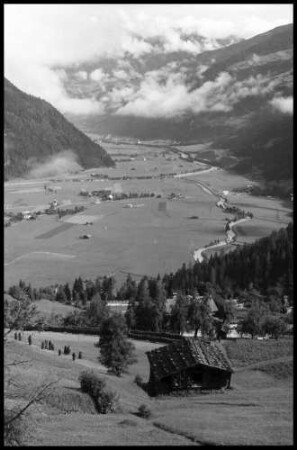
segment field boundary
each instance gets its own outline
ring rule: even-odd
[[[206,446],[218,446],[218,444],[212,441],[202,441],[191,435],[187,433],[174,431],[171,427],[162,424],[158,422],[153,422],[153,425],[157,428],[170,433],[176,435],[183,437],[191,441],[191,442],[195,442],[197,445]]]

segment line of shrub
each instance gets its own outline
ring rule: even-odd
[[[169,343],[175,340],[180,340],[184,337],[181,335],[175,333],[165,332],[154,332],[139,330],[133,330],[128,333],[128,337],[135,339],[146,340],[148,340],[154,342],[160,342]]]
[[[82,392],[89,394],[94,402],[96,409],[99,414],[106,414],[110,412],[115,412],[118,406],[118,402],[119,398],[118,394],[112,391],[106,390],[106,383],[104,379],[100,378],[92,371],[83,371],[79,377]]]

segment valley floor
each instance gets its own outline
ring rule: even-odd
[[[125,161],[118,161],[116,168],[99,168],[82,172],[78,174],[38,180],[16,180],[5,184],[5,212],[18,212],[47,206],[55,197],[62,209],[84,206],[85,210],[80,214],[64,216],[59,222],[57,215],[43,215],[32,221],[24,220],[4,229],[5,254],[5,289],[22,279],[36,287],[58,283],[73,282],[75,276],[94,279],[99,275],[112,275],[121,283],[129,272],[138,279],[144,275],[153,276],[176,271],[185,263],[193,262],[194,251],[216,241],[225,240],[224,226],[227,218],[232,219],[232,214],[227,214],[216,206],[220,193],[227,190],[229,203],[254,214],[253,219],[236,227],[237,240],[239,244],[253,242],[288,224],[291,220],[291,207],[284,207],[278,199],[251,196],[246,193],[237,193],[236,189],[246,186],[250,181],[244,177],[201,163],[184,160],[165,146],[155,147],[132,145],[117,145],[107,144],[107,151],[125,156]],[[154,197],[137,198],[117,201],[103,201],[98,203],[98,197],[79,196],[81,190],[90,191],[108,189],[120,193],[153,193]],[[204,257],[211,252],[232,250],[235,246],[229,245],[206,250]],[[45,193],[44,184],[56,189],[56,193]],[[87,232],[92,237],[87,240],[78,238]],[[95,178],[96,175],[110,177],[105,179]],[[91,226],[84,225],[88,221],[93,222]]]

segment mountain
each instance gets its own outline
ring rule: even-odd
[[[104,107],[105,115],[68,115],[69,120],[85,131],[105,135],[129,136],[141,139],[169,139],[186,143],[206,143],[217,149],[228,150],[238,161],[233,167],[243,171],[254,170],[268,180],[292,179],[293,79],[293,24],[288,24],[245,40],[229,40],[211,50],[205,45],[198,54],[190,51],[165,52],[159,41],[155,41],[154,51],[138,56],[127,54],[122,58],[105,58],[64,68],[64,87],[70,96],[95,99]]]
[[[51,105],[45,101],[25,93],[18,89],[9,81],[5,78],[4,83],[4,162],[6,179],[13,177],[28,175],[33,167],[45,162],[57,155],[62,155],[67,166],[67,158],[79,167],[88,168],[100,166],[110,166],[114,163],[104,149],[90,140],[83,132],[79,130]]]

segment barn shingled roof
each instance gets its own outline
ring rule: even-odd
[[[165,377],[189,368],[199,365],[215,368],[225,371],[233,372],[230,362],[223,352],[215,343],[207,341],[203,339],[193,338],[184,338],[180,341],[173,342],[168,345],[159,348],[146,353],[149,360],[151,369],[156,379],[161,379]]]

